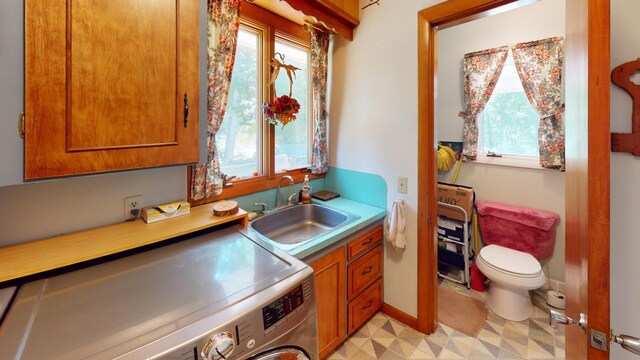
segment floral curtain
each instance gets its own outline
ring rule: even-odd
[[[561,77],[564,57],[563,40],[559,36],[541,40],[516,44],[512,47],[512,51],[516,68],[528,99],[532,106],[538,113],[540,117],[538,136],[539,142],[540,163],[542,167],[564,170],[565,162],[565,151],[563,119],[564,106],[562,102]]]
[[[311,56],[312,94],[313,110],[313,114],[315,125],[311,163],[312,174],[322,174],[327,172],[328,168],[327,135],[327,113],[326,108],[328,69],[329,34],[312,28],[310,30]]]
[[[192,167],[191,195],[193,200],[200,200],[222,193],[222,181],[219,161],[215,138],[224,118],[235,58],[235,54],[239,27],[239,17],[241,0],[208,0],[207,36],[208,40],[208,85],[207,100],[208,124],[207,135],[208,155],[206,164]]]
[[[484,108],[492,94],[507,57],[509,48],[506,46],[502,47],[484,50],[472,53],[465,54],[464,59],[464,79],[465,109],[458,114],[464,119],[463,142],[463,155],[467,159],[474,160],[477,155],[478,131],[477,118]]]

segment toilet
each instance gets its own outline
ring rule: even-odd
[[[491,281],[487,297],[487,304],[494,313],[508,320],[519,321],[528,319],[534,311],[528,291],[540,288],[548,281],[539,262],[552,256],[555,242],[555,229],[560,217],[556,213],[528,208],[478,200],[476,205],[482,239],[486,246],[482,248],[476,259],[477,268]]]

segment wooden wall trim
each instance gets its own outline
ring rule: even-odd
[[[437,318],[437,244],[434,225],[437,216],[436,201],[436,148],[434,128],[434,79],[436,67],[436,31],[433,25],[428,22],[425,16],[428,12],[421,12],[418,17],[418,107],[418,236],[418,264],[417,268],[418,290],[417,329],[421,332],[429,334],[435,331],[438,325]]]
[[[381,310],[383,313],[396,320],[414,329],[418,330],[417,327],[418,320],[414,317],[386,303],[383,303]]]

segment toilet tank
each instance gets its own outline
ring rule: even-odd
[[[556,225],[561,218],[558,214],[547,211],[486,201],[478,200],[476,204],[482,241],[486,244],[494,244],[531,254],[538,260],[549,258],[553,253],[556,234]]]

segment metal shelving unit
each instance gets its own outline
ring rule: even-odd
[[[439,277],[464,285],[468,288],[470,288],[470,263],[471,257],[469,254],[470,235],[469,230],[469,221],[470,217],[466,210],[459,206],[438,202],[438,207],[445,207],[459,212],[464,215],[464,222],[462,223],[463,233],[462,240],[458,241],[444,237],[438,234],[438,239],[446,243],[451,243],[462,247],[462,254],[438,247],[438,261],[450,266],[463,270],[463,279],[459,280],[445,275],[438,272]],[[460,221],[446,218],[450,221],[460,223]]]

